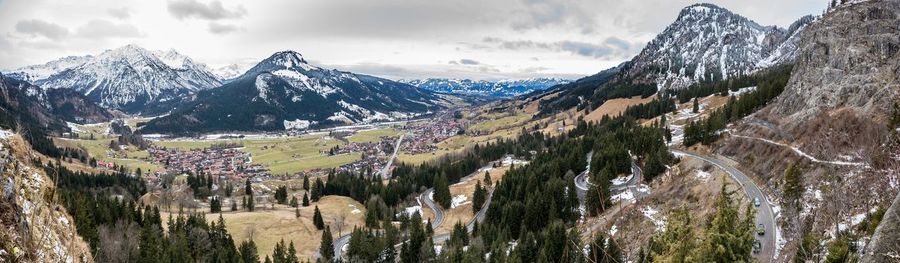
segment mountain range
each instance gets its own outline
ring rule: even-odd
[[[406,83],[416,87],[432,91],[451,94],[470,95],[493,97],[512,97],[530,93],[536,91],[541,91],[556,85],[568,83],[572,80],[557,78],[533,78],[513,80],[501,80],[497,81],[462,79],[440,78],[429,78],[423,79],[400,80],[400,82]]]
[[[714,81],[747,74],[779,64],[792,62],[797,52],[799,35],[816,17],[803,16],[786,29],[775,26],[764,26],[728,10],[711,4],[695,4],[682,9],[675,21],[646,45],[638,55],[617,66],[575,81],[550,88],[545,94],[559,92],[559,96],[542,102],[541,113],[546,114],[567,109],[576,105],[580,108],[596,108],[606,100],[618,97],[642,95],[648,96],[662,89],[681,89],[696,83]]]
[[[402,83],[372,76],[321,68],[310,64],[298,52],[284,51],[275,53],[232,81],[218,88],[199,92],[194,101],[184,104],[166,116],[151,121],[142,129],[150,133],[189,133],[196,132],[304,129],[321,126],[405,119],[443,109],[451,103],[443,95]]]

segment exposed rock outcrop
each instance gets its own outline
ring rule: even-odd
[[[0,184],[2,191],[0,198],[0,245],[0,261],[7,262],[91,262],[92,258],[89,247],[76,232],[76,227],[74,221],[61,206],[56,204],[54,200],[55,185],[42,170],[28,164],[30,157],[28,147],[20,137],[7,131],[0,130]]]

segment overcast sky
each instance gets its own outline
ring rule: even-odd
[[[547,76],[574,77],[591,74],[625,61],[636,54],[644,45],[676,18],[680,9],[696,2],[676,0],[547,0],[274,0],[252,1],[212,0],[109,0],[0,0],[0,69],[11,69],[49,61],[63,56],[93,54],[128,44],[135,44],[154,50],[174,49],[212,67],[234,64],[251,65],[277,51],[292,50],[299,52],[309,61],[322,66],[391,78],[462,77],[481,79],[519,78]],[[803,15],[821,13],[828,0],[725,0],[712,2],[764,25],[786,26]]]

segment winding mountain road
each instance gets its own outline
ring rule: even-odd
[[[588,174],[590,170],[590,161],[593,154],[593,150],[587,154],[587,164],[584,171],[576,176],[574,180],[577,189],[577,193],[582,203],[584,203],[585,197],[590,185]],[[642,178],[642,170],[633,159],[632,161],[632,176],[622,184],[618,185],[611,185],[610,188],[611,192],[616,193],[632,189],[638,186]],[[643,197],[641,192],[636,192],[635,198]]]
[[[418,196],[417,200],[420,206],[423,204],[433,211],[434,216],[434,220],[431,221],[432,228],[436,229],[441,226],[444,220],[444,212],[438,204],[437,204],[430,198],[431,194],[434,190],[434,188],[429,188]],[[471,233],[473,230],[475,222],[483,222],[493,194],[493,189],[491,189],[484,204],[472,220],[466,225],[467,231]],[[348,233],[337,238],[334,242],[334,252],[335,258],[341,258],[345,246],[349,244],[350,234]],[[501,161],[493,161],[484,166],[472,173],[460,179],[460,182],[464,182],[481,173],[485,169],[492,168],[495,163]],[[449,239],[449,233],[434,235],[433,240],[435,244],[445,241]]]
[[[774,212],[767,198],[762,192],[759,187],[754,181],[739,170],[723,161],[715,157],[669,148],[670,152],[679,155],[692,157],[717,166],[731,176],[741,187],[751,202],[756,199],[760,200],[760,205],[757,209],[756,218],[756,224],[762,224],[765,228],[765,234],[757,237],[763,245],[760,253],[754,255],[763,262],[771,262],[774,260],[776,247],[775,224]],[[641,182],[642,172],[639,166],[634,161],[632,164],[632,172],[633,176],[623,184],[610,186],[610,190],[614,193],[635,188]],[[590,161],[593,151],[587,154],[588,164],[585,171],[575,177],[575,184],[578,189],[579,198],[584,205],[586,193],[589,189],[590,184],[588,176],[590,168]],[[638,200],[649,193],[637,191],[633,193]]]
[[[767,198],[753,180],[736,168],[717,158],[696,153],[673,149],[669,151],[678,155],[689,156],[717,166],[731,176],[742,188],[751,202],[755,199],[760,200],[760,205],[757,209],[756,218],[756,224],[763,224],[765,227],[765,234],[757,237],[762,244],[762,249],[756,256],[761,262],[773,262],[775,255],[776,242],[775,231],[776,227],[775,223],[774,212]]]

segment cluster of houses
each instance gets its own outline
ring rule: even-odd
[[[169,173],[198,172],[208,175],[233,179],[249,178],[257,176],[267,176],[269,173],[268,169],[258,164],[251,164],[252,158],[251,154],[236,148],[212,148],[194,149],[187,151],[154,146],[148,149],[151,157],[154,162],[164,165]]]
[[[406,137],[403,142],[401,148],[405,152],[411,154],[431,153],[437,150],[437,143],[438,143],[463,131],[467,125],[462,119],[455,118],[452,114],[443,114],[434,119],[429,121],[425,121],[408,123],[403,129],[409,131],[411,135]]]

